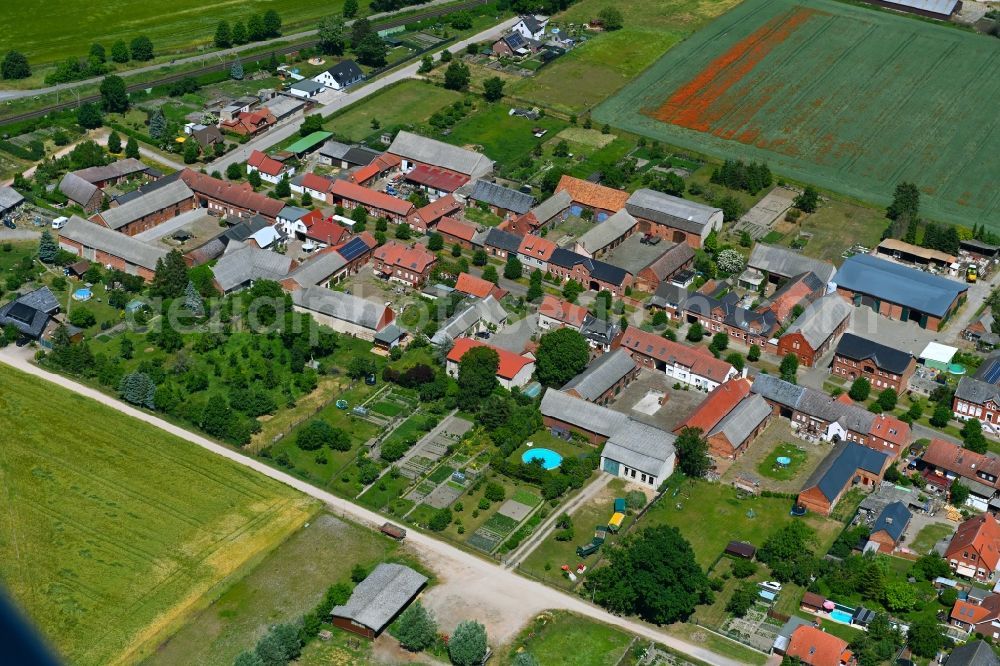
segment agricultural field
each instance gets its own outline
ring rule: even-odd
[[[250,0],[230,6],[186,0],[179,0],[169,3],[134,0],[99,0],[83,4],[76,0],[55,0],[47,4],[44,15],[38,12],[38,4],[32,0],[8,0],[0,17],[0,53],[15,48],[23,52],[33,64],[60,61],[71,55],[85,56],[90,43],[99,42],[108,48],[119,39],[129,40],[142,34],[151,39],[157,52],[180,51],[211,42],[218,21],[222,18],[234,22],[271,9],[278,11],[283,21],[283,32],[289,35],[291,27],[312,28],[319,18],[342,13],[343,0],[319,3],[302,0]],[[59,17],[58,29],[54,29],[50,17]]]
[[[261,557],[311,519],[319,504],[273,481],[93,401],[3,366],[0,375],[4,390],[0,404],[5,430],[0,476],[9,519],[0,532],[0,576],[16,600],[68,661],[77,664],[132,663],[146,654],[205,605],[206,597],[241,576]],[[178,496],[177,487],[191,491]]]
[[[413,79],[408,79],[347,108],[343,113],[337,114],[323,126],[337,136],[353,141],[360,141],[396,127],[408,127],[426,122],[436,112],[464,98],[462,94]],[[378,120],[381,126],[378,130],[372,128],[372,119]]]
[[[908,179],[922,189],[922,212],[932,217],[969,225],[996,218],[1000,197],[989,175],[1000,166],[1000,140],[990,102],[1000,93],[997,74],[1000,64],[993,39],[905,17],[829,0],[801,4],[795,0],[748,0],[675,48],[593,113],[596,120],[720,158],[735,157],[767,161],[776,172],[866,201],[887,204],[895,184]]]

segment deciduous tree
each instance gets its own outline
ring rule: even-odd
[[[20,52],[12,50],[7,52],[0,64],[0,77],[7,80],[25,79],[31,76],[31,70],[27,58]]]
[[[589,346],[586,339],[575,329],[566,327],[546,333],[541,336],[536,356],[536,376],[544,386],[560,387],[576,376],[586,367],[589,360]]]
[[[120,64],[127,63],[130,58],[130,52],[124,40],[118,40],[112,44],[111,51],[111,60]]]
[[[708,445],[700,428],[684,428],[675,440],[675,448],[677,452],[678,468],[687,476],[693,478],[700,478],[711,468],[711,461],[708,455]]]
[[[153,59],[154,55],[152,41],[146,36],[142,35],[133,39],[130,45],[130,52],[132,60],[141,61],[148,61]]]
[[[472,621],[463,621],[457,626],[448,643],[448,650],[452,663],[458,666],[480,666],[485,658],[488,648],[486,628],[478,622]]]
[[[504,80],[499,77],[495,76],[489,78],[484,81],[484,96],[487,101],[494,102],[500,100],[503,96],[505,84]]]
[[[497,352],[489,347],[481,346],[471,348],[464,354],[459,362],[458,379],[458,384],[461,390],[459,396],[459,403],[463,408],[468,409],[478,407],[485,398],[491,394],[497,385],[496,375],[499,365],[499,358]]]
[[[100,93],[104,110],[113,113],[123,113],[129,109],[129,100],[124,80],[120,77],[115,75],[110,75],[104,78],[100,86]]]
[[[400,616],[398,620],[398,628],[396,636],[403,648],[415,652],[425,650],[434,644],[437,634],[437,624],[432,616],[420,602],[416,601],[409,606]]]
[[[229,23],[225,20],[220,20],[217,26],[214,37],[214,43],[217,48],[229,48],[232,44],[232,38]]]

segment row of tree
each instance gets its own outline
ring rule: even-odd
[[[237,21],[231,25],[227,20],[220,20],[217,25],[213,40],[216,47],[223,48],[274,38],[281,35],[282,20],[279,14],[273,8],[261,14],[257,13],[251,14],[245,22],[241,20]]]

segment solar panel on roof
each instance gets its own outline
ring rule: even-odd
[[[29,325],[34,317],[35,309],[23,303],[18,302],[13,305],[8,312],[8,316],[11,318]]]
[[[346,261],[352,261],[366,252],[369,249],[362,239],[358,238],[355,238],[351,240],[338,251]]]
[[[1000,379],[1000,362],[994,361],[985,373],[983,377],[985,381],[991,384],[996,384]]]

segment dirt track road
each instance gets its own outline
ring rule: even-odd
[[[462,619],[475,618],[484,623],[494,644],[508,642],[528,620],[546,609],[565,609],[621,628],[711,664],[722,666],[735,666],[740,663],[693,644],[672,637],[650,625],[615,616],[583,600],[519,576],[489,561],[482,559],[415,530],[410,530],[406,541],[438,575],[440,583],[425,594],[425,602],[436,614],[445,630],[450,630]],[[382,525],[383,517],[262,463],[64,377],[47,372],[31,363],[32,350],[10,346],[0,351],[0,361],[21,371],[54,383],[161,429],[276,480],[324,502],[332,512],[353,521],[372,526]]]

